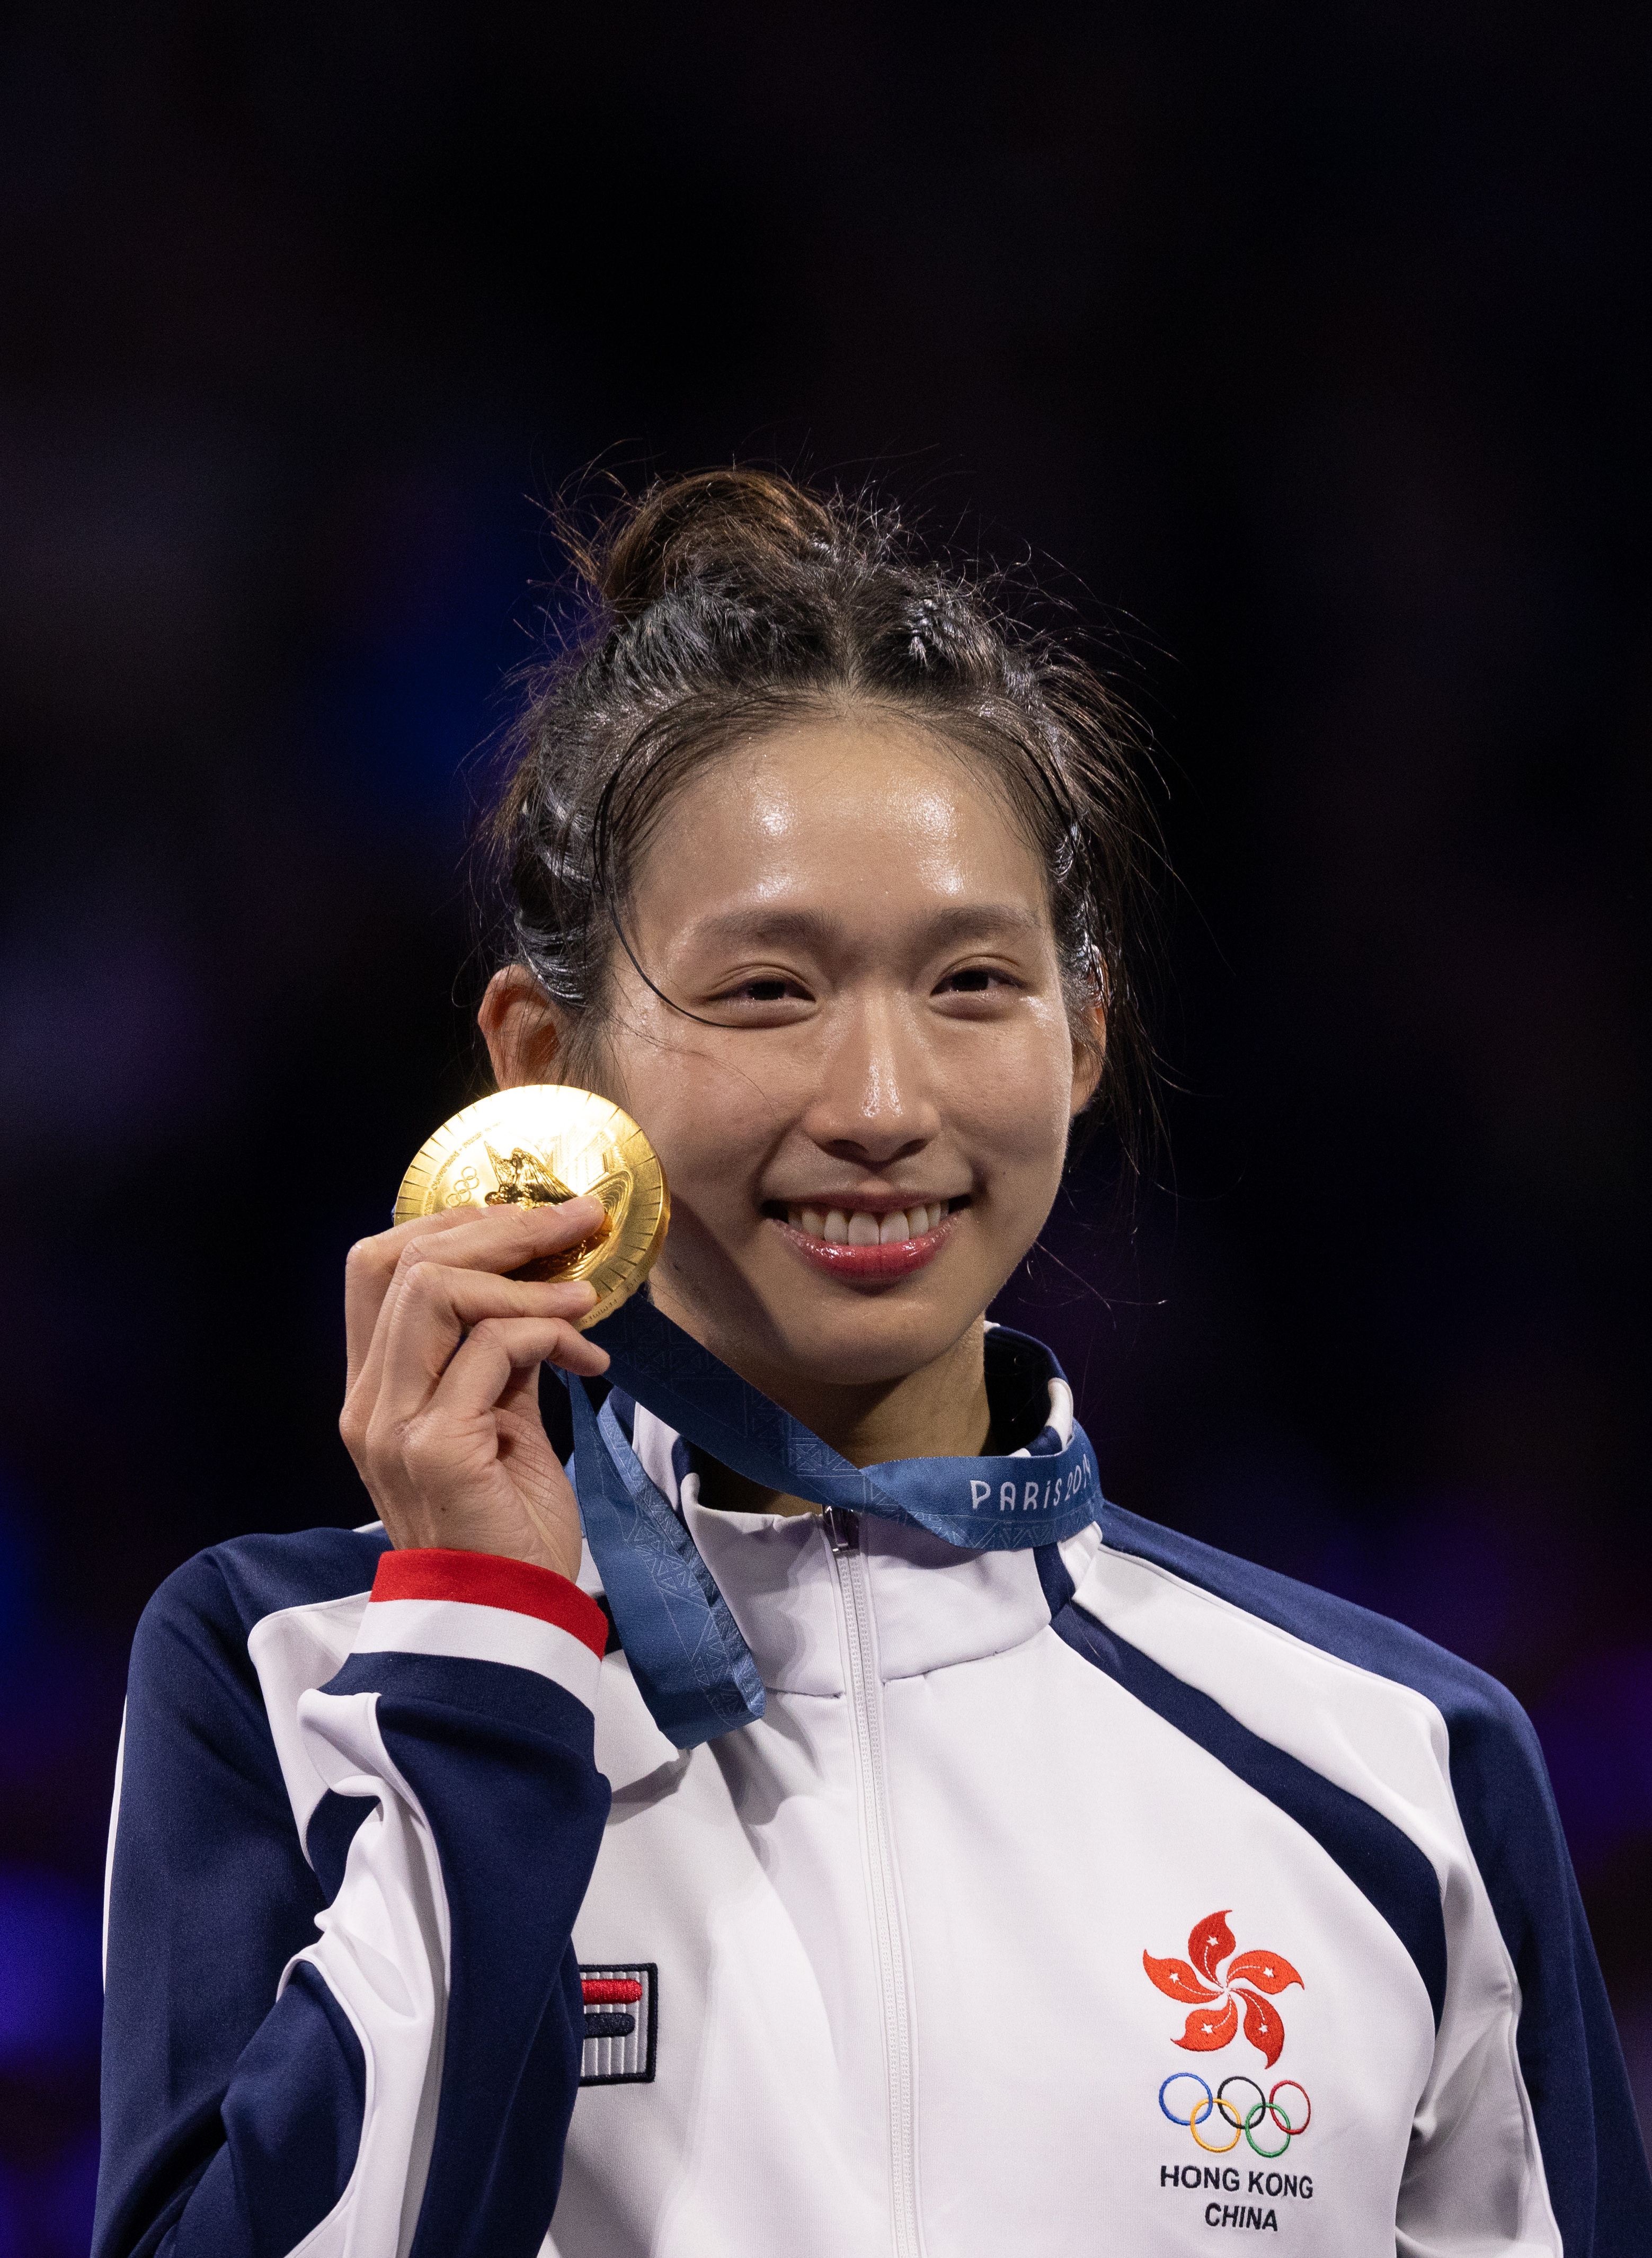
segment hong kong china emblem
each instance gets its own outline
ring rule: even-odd
[[[1307,1991],[1304,1978],[1288,1959],[1272,1949],[1239,1949],[1226,1909],[1205,1915],[1188,1934],[1187,1958],[1142,1954],[1144,1970],[1159,1991],[1188,2010],[1182,2032],[1169,2041],[1189,2055],[1215,2057],[1237,2044],[1261,2056],[1262,2077],[1242,2067],[1218,2077],[1218,2065],[1173,2070],[1159,2085],[1159,2109],[1209,2160],[1161,2167],[1160,2185],[1214,2195],[1206,2206],[1207,2224],[1278,2230],[1276,2202],[1312,2200],[1313,2181],[1293,2149],[1312,2122],[1312,2102],[1305,2087],[1294,2077],[1272,2077],[1287,2042],[1284,2015],[1273,2001],[1294,1986]],[[1224,2203],[1222,2198],[1249,2195],[1252,2203]]]

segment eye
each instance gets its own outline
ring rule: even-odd
[[[762,976],[742,981],[722,991],[716,1000],[727,1003],[772,1004],[794,1000],[808,1000],[808,991],[798,981],[781,976]]]
[[[944,976],[937,984],[933,992],[937,998],[951,997],[995,999],[1007,998],[1018,991],[1022,983],[1003,969],[996,966],[977,964],[961,967]]]
[[[761,972],[738,977],[710,997],[707,1004],[734,1021],[764,1025],[790,1019],[812,1005],[813,998],[808,986],[795,976],[778,972]]]

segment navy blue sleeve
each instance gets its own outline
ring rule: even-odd
[[[1549,2190],[1569,2258],[1645,2258],[1652,2250],[1652,2183],[1620,2047],[1540,1746],[1526,1714],[1500,1686],[1458,1695],[1444,1711],[1450,1736],[1452,1783],[1462,1817],[1521,1989],[1517,2055],[1535,2118]]]
[[[535,2254],[550,2220],[578,2077],[583,2013],[570,1935],[599,1843],[609,1797],[592,1760],[592,1711],[541,1665],[547,1644],[575,1656],[564,1675],[583,1685],[578,1643],[551,1629],[538,1590],[562,1581],[513,1564],[513,1590],[438,1591],[434,1604],[376,1609],[366,1598],[384,1544],[325,1530],[303,1538],[244,1540],[189,1562],[151,1601],[135,1640],[110,1867],[101,2164],[93,2258],[283,2258],[330,2216],[363,2256],[397,2250],[404,2199],[417,2211],[413,2254]],[[297,1708],[330,1779],[301,1836],[247,1637],[266,1615],[357,1594],[380,1625],[380,1651],[356,1651]],[[469,1654],[394,1651],[382,1627],[401,1616],[428,1647],[463,1617]],[[477,1658],[478,1625],[498,1625],[501,1661]],[[422,2021],[404,2010],[423,1984],[436,2002]],[[502,1564],[477,1562],[474,1572],[497,1586]],[[394,2116],[397,2087],[419,2103]]]
[[[584,2005],[571,1932],[589,1881],[609,1806],[609,1790],[592,1764],[592,1715],[557,1685],[503,1664],[420,1654],[355,1655],[324,1690],[334,1697],[373,1688],[385,1743],[429,1820],[441,1860],[452,1945],[439,2096],[426,2186],[409,2258],[534,2258],[551,2222],[584,2041]]]

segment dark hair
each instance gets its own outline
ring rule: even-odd
[[[503,743],[507,778],[481,835],[504,896],[500,959],[525,962],[547,998],[599,1025],[636,858],[673,790],[734,733],[780,726],[805,713],[859,705],[911,718],[976,761],[1002,789],[1044,863],[1069,1015],[1101,996],[1107,1012],[1107,1056],[1094,1111],[1111,1122],[1134,1166],[1159,1121],[1152,1053],[1142,1011],[1139,958],[1152,929],[1156,831],[1135,775],[1132,721],[1097,672],[1059,637],[1017,621],[995,593],[925,553],[896,513],[872,500],[816,492],[770,472],[735,467],[658,483],[606,517],[589,537],[562,523],[562,539],[593,603],[585,630],[564,653],[521,671],[520,707]]]

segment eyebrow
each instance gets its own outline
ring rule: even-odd
[[[684,937],[691,941],[825,946],[842,934],[842,921],[828,911],[808,909],[788,909],[758,907],[720,912],[692,922]],[[962,904],[937,911],[923,921],[920,930],[923,941],[930,948],[994,933],[1039,934],[1042,922],[1033,912],[1018,904]]]

